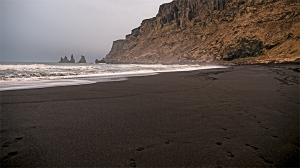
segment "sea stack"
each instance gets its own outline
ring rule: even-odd
[[[81,59],[80,59],[79,63],[86,63],[86,61],[85,56],[81,55]]]
[[[70,62],[67,57],[66,55],[63,59],[61,56],[61,61],[58,63],[69,63]]]
[[[59,63],[75,63],[75,60],[72,53],[71,58],[70,62],[67,57],[66,55],[63,59],[61,56],[61,59]]]
[[[71,58],[72,59],[68,62],[72,63],[75,63],[75,60],[72,53]]]

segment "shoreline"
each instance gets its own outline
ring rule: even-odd
[[[0,92],[1,96],[1,166],[26,166],[33,167],[52,166],[63,167],[67,166],[104,167],[197,167],[265,167],[269,166],[290,167],[299,167],[299,74],[287,67],[247,65],[245,66],[235,66],[225,69],[215,69],[181,72],[160,73],[154,76],[132,77],[125,81],[97,83],[88,85],[58,87],[38,89],[7,91]]]
[[[87,84],[91,84],[101,82],[107,82],[127,80],[129,77],[144,76],[148,76],[155,75],[160,73],[169,72],[177,72],[190,71],[210,69],[214,69],[227,68],[226,66],[212,65],[208,66],[208,65],[204,66],[198,65],[200,67],[194,67],[190,65],[186,65],[184,66],[190,66],[186,68],[182,67],[177,67],[180,69],[152,70],[147,69],[140,71],[136,71],[130,70],[132,71],[116,72],[110,72],[95,74],[75,75],[59,76],[48,76],[42,77],[20,78],[11,78],[6,81],[0,81],[1,85],[0,86],[0,91],[17,90],[28,89],[43,88],[63,86],[82,85]]]

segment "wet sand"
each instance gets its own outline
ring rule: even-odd
[[[101,83],[86,85],[0,92],[1,100],[1,166],[58,167],[188,167],[264,167],[272,166],[293,167],[299,166],[299,73],[288,66],[271,67],[254,65],[255,66],[237,66],[226,69],[220,69],[184,72],[162,73],[158,75],[145,77],[133,77],[126,81]]]

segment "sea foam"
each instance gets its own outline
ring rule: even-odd
[[[160,72],[187,71],[198,70],[203,69],[226,68],[222,66],[213,66],[191,65],[172,65],[150,64],[152,65],[144,64],[69,64],[47,63],[1,63],[0,66],[0,91],[9,90],[26,89],[50,87],[73,85],[91,84],[98,82],[104,82],[125,80],[129,77],[136,76],[143,76],[154,75]]]

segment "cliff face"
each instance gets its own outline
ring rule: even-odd
[[[293,61],[300,57],[300,0],[173,0],[172,2],[161,5],[157,16],[151,19],[144,20],[139,28],[134,29],[130,35],[127,35],[125,40],[119,40],[114,42],[111,50],[104,60],[110,63],[194,63],[217,61],[224,64],[242,64],[277,62]]]

